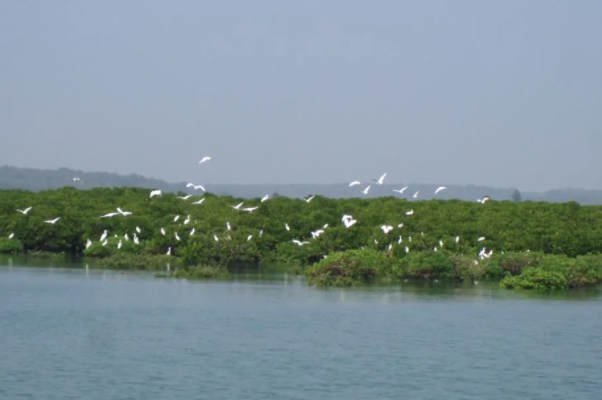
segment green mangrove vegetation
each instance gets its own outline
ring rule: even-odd
[[[317,285],[351,285],[378,279],[409,279],[478,281],[485,279],[499,279],[501,287],[532,289],[566,289],[599,283],[602,279],[602,207],[565,203],[490,201],[484,203],[453,200],[410,201],[393,197],[336,199],[317,196],[310,201],[280,197],[261,202],[259,198],[244,199],[208,194],[190,197],[169,194],[149,198],[150,190],[137,188],[96,188],[83,191],[68,187],[57,190],[34,192],[19,190],[0,191],[0,253],[63,254],[98,258],[102,268],[160,270],[167,262],[174,266],[169,276],[196,278],[227,276],[227,266],[237,263],[284,263],[302,267],[310,283]],[[348,228],[341,219],[346,214],[358,222]],[[47,222],[59,218],[55,223]]]

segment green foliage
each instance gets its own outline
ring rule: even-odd
[[[179,269],[165,275],[167,277],[177,278],[194,279],[200,280],[201,279],[205,279],[226,278],[230,277],[230,273],[227,268],[223,266],[207,265],[199,265],[191,268],[185,269]]]
[[[15,254],[19,253],[23,251],[23,244],[18,239],[0,238],[0,253],[5,254]]]
[[[122,254],[115,254],[101,259],[99,263],[100,267],[105,269],[122,270],[142,270],[151,271],[164,270],[168,264],[175,264],[176,260],[172,257],[167,256],[131,254],[124,253]]]
[[[392,259],[383,253],[370,249],[362,250],[351,250],[343,252],[336,252],[329,255],[317,263],[306,268],[306,273],[309,283],[319,286],[347,286],[356,285],[372,278],[378,275],[387,275],[391,269]]]

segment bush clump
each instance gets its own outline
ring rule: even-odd
[[[309,283],[319,286],[349,286],[356,285],[369,280],[379,275],[384,276],[389,275],[393,264],[392,259],[382,252],[370,249],[363,249],[361,250],[350,250],[343,252],[336,252],[329,255],[320,261],[306,268],[305,272]]]

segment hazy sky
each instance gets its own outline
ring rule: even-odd
[[[386,171],[389,183],[482,184],[531,190],[573,187],[602,189],[602,23],[602,1],[583,0],[297,1],[148,1],[43,1],[21,0],[0,2],[0,164],[45,168],[67,167],[85,170],[140,174],[172,181],[190,180],[197,183],[327,183],[376,178]],[[205,154],[214,158],[208,164],[196,164]]]

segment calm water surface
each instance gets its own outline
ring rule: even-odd
[[[602,297],[598,291],[546,296],[500,290],[494,285],[455,287],[402,286],[320,290],[306,286],[302,278],[283,275],[271,276],[247,274],[226,282],[193,282],[159,279],[148,275],[80,269],[20,267],[0,266],[0,399],[306,399],[317,400],[342,399],[564,399],[602,399]]]

